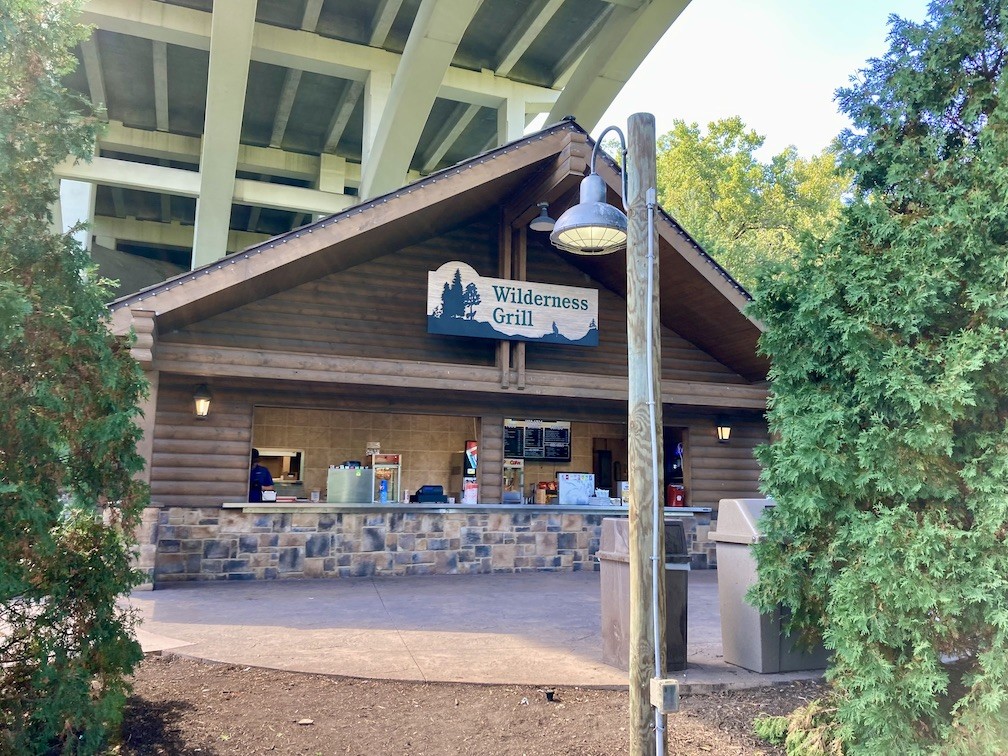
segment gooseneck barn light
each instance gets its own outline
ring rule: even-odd
[[[541,202],[537,204],[540,210],[540,214],[530,222],[529,227],[532,230],[542,232],[550,232],[555,228],[556,221],[548,215],[548,202]]]
[[[621,146],[622,162],[625,168],[627,151],[623,134],[616,126],[610,126],[603,131],[596,142],[592,151],[589,175],[582,180],[580,187],[580,201],[561,215],[555,224],[549,240],[557,247],[574,254],[587,255],[605,255],[625,248],[627,241],[627,218],[624,213],[606,202],[606,185],[595,169],[598,150],[606,133],[613,130],[618,134]],[[623,174],[623,203],[626,208],[626,170]]]

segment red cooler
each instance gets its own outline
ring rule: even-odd
[[[682,507],[686,506],[685,500],[686,492],[684,486],[669,484],[667,488],[666,502],[665,507]]]

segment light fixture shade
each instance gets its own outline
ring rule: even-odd
[[[625,248],[627,240],[627,218],[625,214],[605,201],[605,183],[599,174],[591,173],[582,182],[580,188],[580,202],[563,213],[556,222],[550,240],[556,247],[575,254],[588,255],[604,255]]]
[[[206,418],[209,412],[212,396],[207,388],[206,384],[201,384],[196,389],[193,395],[194,403],[194,412],[196,417],[201,418]]]
[[[540,215],[530,222],[529,227],[531,230],[543,232],[551,232],[554,228],[556,221],[547,214],[548,203],[542,201],[537,205],[540,209]]]
[[[718,439],[719,443],[729,443],[731,432],[731,426],[727,420],[719,419],[716,426]]]

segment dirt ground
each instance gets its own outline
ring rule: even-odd
[[[494,754],[498,756],[607,756],[629,752],[627,692],[563,687],[548,689],[532,687],[360,680],[200,662],[172,656],[147,656],[134,677],[134,693],[126,709],[122,743],[113,751],[122,756],[165,754],[185,756],[223,756],[227,754],[308,754],[413,755]],[[719,756],[783,753],[754,736],[751,723],[758,714],[784,714],[814,698],[820,689],[814,681],[766,688],[682,697],[680,711],[667,717],[669,755],[715,754]]]

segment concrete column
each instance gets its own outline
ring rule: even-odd
[[[256,11],[256,0],[215,0],[211,23],[210,56],[204,130],[201,148],[199,195],[197,199],[192,269],[223,257],[226,252],[242,122],[236,114],[243,113]]]
[[[340,194],[345,193],[346,171],[346,158],[328,153],[323,153],[320,157],[320,161],[318,181],[318,190]]]
[[[67,180],[60,180],[59,233],[65,233],[74,225],[79,222],[89,223],[89,228],[77,232],[74,236],[84,248],[91,250],[91,235],[90,226],[93,222],[94,216],[96,192],[96,186],[91,183]],[[54,216],[54,225],[58,222]]]
[[[387,105],[392,86],[392,75],[386,72],[372,71],[368,77],[364,91],[363,136],[362,149],[362,172],[369,163],[381,121],[381,117]]]
[[[525,129],[525,100],[518,98],[508,98],[497,108],[497,118],[498,146],[522,137]]]

